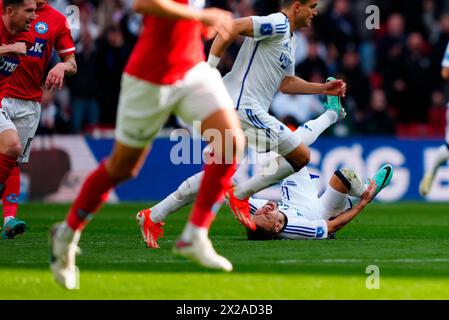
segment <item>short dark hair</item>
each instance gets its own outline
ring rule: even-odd
[[[16,6],[21,5],[23,4],[25,0],[3,0],[3,12],[5,12],[7,7],[10,6]]]
[[[257,229],[253,231],[254,230],[247,229],[247,236],[248,240],[253,241],[259,241],[272,240],[276,240],[278,239],[276,235],[273,233],[265,230],[261,228],[257,228]]]
[[[300,2],[302,4],[306,4],[310,1],[308,0],[280,0],[281,7],[287,7],[291,5],[295,2]]]

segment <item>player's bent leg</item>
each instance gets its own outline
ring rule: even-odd
[[[237,158],[243,153],[244,141],[243,133],[241,131],[239,121],[233,109],[220,109],[209,116],[202,122],[202,135],[207,136],[208,129],[214,129],[219,135],[208,138],[213,138],[212,145],[214,154],[212,163],[206,164],[203,177],[198,194],[197,200],[194,205],[189,221],[184,230],[179,241],[175,245],[174,252],[197,262],[201,265],[210,268],[228,271],[232,271],[232,264],[225,258],[216,253],[207,235],[215,214],[212,209],[215,203],[219,202],[223,197],[224,191],[230,187],[231,183],[231,178],[236,170],[236,164]]]
[[[100,207],[107,199],[110,190],[119,183],[124,181],[130,177],[137,175],[146,154],[146,150],[137,148],[128,147],[116,141],[112,154],[106,161],[101,163],[97,169],[86,179],[75,201],[70,209],[65,221],[54,226],[50,232],[51,245],[51,267],[55,280],[64,286],[68,289],[73,289],[74,283],[73,277],[76,270],[75,258],[76,252],[75,248],[83,229]]]

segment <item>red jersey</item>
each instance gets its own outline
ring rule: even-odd
[[[8,83],[12,78],[12,74],[16,72],[19,64],[23,58],[16,55],[8,55],[0,57],[0,101],[4,96]],[[0,45],[5,45],[12,44],[16,42],[25,42],[30,49],[32,41],[32,38],[29,32],[21,33],[15,36],[11,35],[4,24],[3,20],[0,14]]]
[[[28,51],[27,56],[22,58],[20,66],[9,81],[5,95],[7,97],[40,102],[42,97],[42,85],[44,81],[45,72],[51,59],[53,48],[55,49],[61,58],[75,53],[75,46],[68,26],[66,17],[50,6],[50,5],[46,4],[36,10],[37,19],[33,21],[30,32],[33,37],[33,46]]]
[[[205,60],[204,49],[201,36],[202,32],[202,24],[196,21],[190,20],[177,20],[146,15],[143,21],[143,30],[126,66],[125,73],[138,78],[155,84],[166,85],[171,84],[183,78],[186,72],[200,62]],[[180,0],[173,0],[176,2],[195,6],[204,1]]]

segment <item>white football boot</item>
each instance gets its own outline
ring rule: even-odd
[[[58,283],[67,289],[71,290],[75,289],[79,289],[79,271],[75,263],[76,261],[76,254],[80,252],[78,245],[81,233],[80,231],[75,232],[69,228],[65,222],[53,224],[50,233],[51,259],[50,265],[54,278]]]
[[[228,272],[232,271],[233,267],[231,263],[227,259],[222,256],[218,255],[214,249],[211,242],[208,237],[206,233],[197,233],[192,235],[192,239],[190,242],[182,241],[183,240],[178,241],[173,249],[174,253],[185,257],[198,263],[203,266],[207,268],[216,269]]]

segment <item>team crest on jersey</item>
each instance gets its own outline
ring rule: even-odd
[[[36,38],[35,37],[35,42],[33,46],[29,49],[28,54],[28,56],[30,56],[39,58],[43,57],[45,50],[47,42],[47,40]]]
[[[12,57],[0,57],[0,74],[7,77],[11,76],[11,75],[15,70],[19,64],[19,59]]]
[[[48,25],[44,22],[38,22],[35,26],[35,31],[40,34],[44,34],[48,32],[49,29]]]
[[[262,24],[261,27],[260,34],[263,35],[271,35],[273,32],[273,26],[269,23],[264,23],[266,24]]]
[[[189,0],[188,2],[190,7],[191,7],[195,9],[200,10],[204,8],[205,6],[205,0]]]

